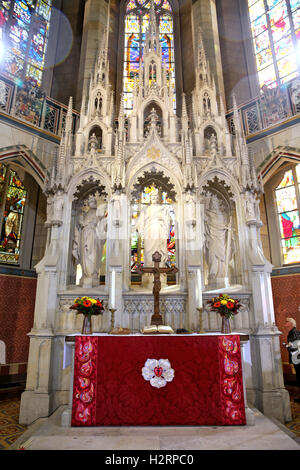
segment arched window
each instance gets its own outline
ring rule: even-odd
[[[143,62],[143,58],[146,32],[149,24],[149,13],[151,4],[151,0],[129,0],[126,10],[125,21],[124,67],[123,81],[124,101],[125,114],[130,114],[133,104],[132,99],[133,95],[134,79],[139,77],[140,62]],[[174,94],[173,103],[176,110],[175,85],[174,41],[173,15],[169,0],[154,0],[156,14],[159,27],[160,39],[162,50],[162,58],[167,70],[168,84],[173,88]]]
[[[42,75],[44,67],[48,36],[48,32],[51,13],[51,6],[52,0],[9,0],[0,2],[0,68],[4,71],[23,81],[28,80],[34,85],[40,86],[42,81]]]
[[[299,164],[285,172],[283,177],[275,190],[275,194],[277,213],[279,222],[281,241],[281,247],[283,262],[285,264],[300,263],[300,223],[299,219],[300,199],[300,164]]]
[[[248,0],[249,12],[254,49],[259,82],[260,87],[265,85],[269,87],[275,87],[288,81],[298,76],[300,68],[300,0]]]
[[[25,203],[26,203],[27,192],[22,182],[15,171],[9,167],[0,164],[0,263],[18,264],[20,251],[22,229]]]

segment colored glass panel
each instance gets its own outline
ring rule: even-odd
[[[294,183],[293,173],[292,170],[286,171],[280,183],[277,187],[276,189],[279,189],[284,187],[293,185]]]
[[[290,74],[296,70],[297,68],[297,64],[296,57],[294,53],[293,53],[288,56],[278,61],[277,63],[279,74],[280,77],[284,77]]]
[[[269,8],[270,9],[271,9],[280,3],[283,0],[267,0],[267,4]]]
[[[5,203],[2,227],[0,238],[0,261],[7,263],[18,263],[19,257],[21,237],[24,209],[26,201],[26,197],[27,193],[22,182],[15,171],[10,170],[8,177],[8,184],[5,196]]]
[[[255,53],[257,53],[265,49],[270,47],[270,44],[268,31],[266,31],[262,33],[254,38],[254,43]]]
[[[42,81],[42,70],[39,69],[29,64],[27,67],[26,75],[26,79],[29,80],[37,86],[40,86]]]
[[[266,17],[266,15],[263,15],[251,23],[251,26],[252,34],[254,37],[265,31],[267,31],[268,27]]]
[[[287,55],[294,51],[294,48],[291,36],[290,35],[277,42],[274,46],[276,56],[278,59]]]
[[[299,263],[300,259],[300,241],[299,236],[298,236],[287,239],[281,241],[283,257],[283,260],[284,264],[288,264]]]
[[[149,26],[149,9],[152,3],[148,0],[142,1],[134,0],[130,0],[127,5],[128,14],[125,18],[125,33],[124,56],[123,89],[125,94],[124,99],[124,104],[127,114],[131,111],[133,100],[131,95],[133,90],[135,77],[138,77],[140,62],[143,58],[146,33]],[[163,61],[166,65],[168,70],[168,84],[173,88],[175,93],[175,77],[174,54],[173,19],[171,15],[163,11],[171,12],[170,3],[166,0],[154,0],[159,18],[159,30]],[[176,103],[175,94],[174,96],[174,102]]]
[[[261,86],[266,85],[271,85],[272,83],[276,83],[276,75],[274,65],[270,65],[272,66],[267,67],[259,72],[259,81]]]
[[[250,21],[252,21],[259,17],[263,14],[265,13],[265,9],[264,2],[263,0],[259,0],[249,8]]]
[[[276,195],[277,211],[279,213],[290,211],[296,209],[297,209],[297,204],[295,186],[293,185],[294,186],[290,186],[283,188],[282,188],[276,191]]]
[[[300,7],[300,0],[290,0],[290,6],[292,11],[293,11],[298,8]]]
[[[299,71],[297,70],[291,74],[286,76],[282,78],[281,79],[281,83],[283,84],[288,82],[299,76]]]
[[[5,59],[5,70],[13,76],[22,77],[22,73],[24,68],[25,62],[20,58],[16,55],[14,55],[7,53]]]
[[[287,35],[290,31],[290,21],[288,17],[279,20],[275,22],[271,22],[271,29],[274,42],[276,42],[280,40],[283,36]]]
[[[281,238],[285,238],[286,239],[292,237],[296,235],[295,229],[299,229],[299,214],[297,210],[289,212],[285,212],[279,215],[279,219],[280,227]]]
[[[37,30],[33,36],[31,42],[29,54],[30,60],[32,63],[40,67],[44,65],[45,52],[46,46],[46,24],[40,23]]]
[[[300,9],[299,9],[295,11],[294,11],[292,15],[294,27],[296,31],[300,26]]]
[[[4,187],[6,171],[6,167],[4,165],[0,164],[0,204],[2,204],[3,196]]]
[[[264,50],[257,54],[256,57],[257,68],[258,70],[259,71],[264,68],[268,65],[272,64],[273,60],[272,56],[272,52],[270,48],[265,50]]]
[[[51,0],[12,0],[9,2],[1,2],[1,10],[2,14],[5,7],[7,11],[7,18],[5,34],[7,39],[4,59],[3,63],[6,71],[23,79],[29,78],[39,86],[41,82],[42,71],[44,66],[48,35],[48,30],[51,13]],[[1,16],[0,18],[0,30],[1,28]]]

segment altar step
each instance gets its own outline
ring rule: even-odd
[[[31,450],[108,450],[120,451],[118,455],[122,456],[122,450],[141,451],[173,450],[173,455],[176,451],[219,450],[300,450],[300,438],[290,431],[286,427],[274,420],[269,419],[257,410],[253,410],[255,417],[255,424],[250,426],[218,426],[136,427],[87,427],[83,428],[77,427],[64,427],[60,426],[62,413],[67,407],[61,407],[48,419],[43,418],[36,421],[26,431],[9,449],[15,450],[21,447]],[[106,453],[111,456],[111,451]]]

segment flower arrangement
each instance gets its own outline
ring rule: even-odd
[[[88,334],[86,335],[92,334],[92,324],[91,319],[92,315],[97,315],[101,314],[104,310],[103,302],[98,299],[91,298],[86,296],[74,299],[74,304],[69,308],[78,311],[76,312],[84,314],[84,319],[82,329],[82,334]]]
[[[229,319],[238,313],[238,311],[240,307],[240,300],[230,298],[227,294],[221,294],[217,297],[213,298],[207,303],[211,305],[211,310],[214,311],[218,312],[222,317],[225,317]]]
[[[104,309],[103,304],[103,302],[98,299],[96,299],[84,296],[85,297],[79,298],[74,299],[74,303],[70,308],[70,309],[77,310],[78,313],[86,314],[90,316],[93,315],[97,315],[101,314]]]

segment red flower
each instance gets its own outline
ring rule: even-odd
[[[227,308],[229,309],[233,309],[234,307],[234,303],[230,302],[227,302]]]
[[[98,307],[102,307],[102,304],[100,300],[98,298],[96,304]]]
[[[83,306],[86,307],[91,307],[92,303],[90,302],[92,301],[86,300],[83,301]]]
[[[78,302],[77,304],[76,302],[73,306],[76,308],[79,306]]]
[[[214,307],[219,308],[221,305],[221,303],[222,302],[218,301],[214,303],[213,306]]]

